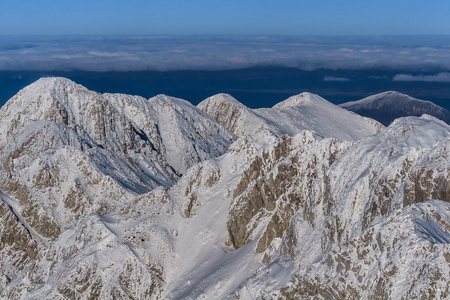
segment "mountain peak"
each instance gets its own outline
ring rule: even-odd
[[[31,86],[41,84],[61,84],[63,83],[68,84],[75,85],[76,83],[70,79],[66,78],[67,77],[50,76],[48,77],[42,77],[30,85]]]
[[[62,77],[43,77],[22,89],[3,106],[0,111],[8,112],[11,116],[21,114],[23,118],[37,119],[48,118],[53,120],[62,114],[73,113],[77,114],[79,110],[85,110],[87,106],[92,106],[94,102],[104,102],[102,95],[96,92],[88,90],[87,88],[69,79]]]
[[[210,117],[185,100],[164,95],[157,95],[147,101],[141,97],[122,94],[102,94],[92,91],[68,79],[59,77],[42,78],[25,88],[10,100],[0,111],[0,119],[7,130],[0,131],[0,140],[15,131],[22,132],[27,120],[46,120],[84,132],[101,147],[119,154],[125,160],[135,161],[139,168],[151,161],[159,162],[148,171],[150,177],[162,173],[166,175],[163,180],[156,183],[169,185],[173,183],[174,173],[181,174],[194,163],[222,154],[227,148],[234,136]]]
[[[326,100],[318,95],[308,92],[303,92],[299,94],[292,96],[285,100],[275,105],[273,108],[282,109],[290,107],[301,106],[305,106],[313,104],[324,103],[322,104],[327,103],[332,104]]]
[[[229,108],[233,107],[239,110],[244,109],[248,109],[247,107],[232,96],[230,94],[224,93],[221,93],[217,94],[207,98],[198,104],[197,107],[201,110],[212,114],[212,110],[216,110],[219,108],[227,107]]]
[[[204,100],[204,101],[215,102],[228,102],[237,105],[243,106],[243,104],[229,94],[225,93],[220,93],[215,95],[214,95]]]
[[[305,92],[289,98],[270,108],[251,109],[239,102],[231,96],[227,94],[219,94],[206,99],[196,107],[209,114],[229,130],[238,136],[251,134],[262,129],[266,129],[277,135],[284,135],[282,134],[294,135],[303,130],[310,130],[323,137],[331,137],[343,140],[353,140],[361,138],[365,136],[377,133],[383,126],[377,122],[351,113],[331,103],[319,96],[308,92]]]
[[[197,105],[197,108],[208,114],[221,124],[231,132],[238,136],[244,135],[253,131],[253,127],[249,128],[248,124],[258,124],[262,121],[255,115],[253,111],[230,95],[225,93],[221,93],[212,96],[204,100]]]
[[[420,116],[424,114],[429,114],[450,124],[450,112],[444,108],[437,105],[429,101],[420,100],[399,92],[393,91],[385,92],[370,96],[357,101],[354,101],[341,104],[339,106],[364,116],[372,118],[380,122],[386,126],[390,124],[395,118],[410,116]]]
[[[353,105],[362,105],[360,104],[370,105],[376,107],[382,104],[384,105],[394,101],[399,104],[400,103],[407,103],[411,101],[415,101],[423,103],[430,102],[427,101],[416,99],[408,95],[395,91],[388,91],[369,96],[357,101],[354,101],[341,104],[339,106],[346,108]]]
[[[42,77],[33,83],[23,89],[22,91],[37,93],[41,93],[45,91],[55,91],[55,92],[59,91],[63,93],[73,91],[76,87],[77,89],[88,90],[83,86],[78,84],[71,80],[67,78],[61,77]]]

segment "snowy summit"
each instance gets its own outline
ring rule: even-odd
[[[450,111],[429,101],[419,100],[401,93],[392,91],[382,93],[367,97],[358,101],[344,103],[339,105],[341,107],[367,117],[375,119],[387,126],[397,118],[409,116],[421,116],[425,114],[431,115],[442,120],[448,124],[450,124]]]

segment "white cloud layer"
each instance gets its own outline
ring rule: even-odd
[[[232,69],[266,65],[293,67],[305,70],[325,69],[368,69],[379,68],[413,72],[431,70],[450,71],[450,45],[448,36],[422,37],[291,37],[281,36],[130,36],[82,37],[78,36],[60,37],[14,37],[0,36],[0,70],[62,71],[67,70],[104,71],[185,70],[213,70]]]
[[[450,82],[450,72],[441,72],[441,73],[430,75],[420,75],[402,74],[398,74],[393,77],[393,81],[412,81],[433,82]]]

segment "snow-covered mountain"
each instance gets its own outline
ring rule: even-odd
[[[149,100],[125,95],[97,94],[62,78],[42,79],[20,92],[0,110],[0,177],[0,297],[7,299],[272,299],[335,298],[339,299],[400,298],[428,298],[445,299],[450,296],[450,187],[448,181],[450,171],[450,126],[431,116],[400,118],[386,128],[375,122],[333,106],[315,95],[293,97],[263,112],[248,109],[230,96],[219,94],[198,105],[211,117],[183,100],[160,95]],[[276,123],[276,116],[285,118]]]
[[[234,136],[213,119],[184,100],[163,96],[158,96],[148,100],[138,97],[115,94],[98,94],[64,78],[44,78],[25,88],[12,98],[0,111],[0,189],[8,200],[8,205],[15,208],[14,212],[30,232],[34,232],[47,242],[54,240],[66,229],[72,227],[80,217],[93,213],[102,214],[134,199],[137,195],[144,194],[159,186],[172,186],[189,167],[201,161],[218,156],[226,151]],[[168,122],[174,126],[168,127]]]
[[[381,93],[367,97],[358,101],[349,102],[341,104],[339,106],[366,117],[372,118],[387,126],[394,120],[401,117],[412,116],[421,116],[425,114],[431,115],[449,124],[450,124],[450,111],[429,101],[420,100],[398,92],[392,91]]]
[[[238,136],[250,134],[261,129],[267,129],[278,135],[286,134],[291,135],[298,133],[303,130],[310,130],[323,137],[332,137],[342,140],[356,140],[366,136],[379,132],[383,126],[377,122],[371,119],[365,118],[342,109],[319,96],[305,92],[298,95],[293,96],[286,100],[277,104],[271,108],[250,109],[236,100],[232,96],[225,94],[219,94],[206,99],[197,105],[198,108],[214,117],[216,120]]]

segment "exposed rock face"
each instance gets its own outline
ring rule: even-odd
[[[150,260],[145,260],[141,257],[133,253],[133,248],[120,240],[115,234],[112,226],[107,219],[93,215],[81,217],[73,228],[65,231],[54,241],[49,249],[41,250],[38,257],[30,270],[19,278],[18,283],[9,286],[4,295],[13,298],[17,295],[34,298],[74,298],[80,295],[87,299],[104,298],[108,299],[125,298],[136,299],[140,298],[157,299],[161,292],[163,280],[160,266]]]
[[[0,298],[11,299],[228,299],[299,299],[303,298],[354,299],[448,298],[450,275],[450,201],[448,180],[450,167],[450,126],[430,116],[398,119],[387,128],[334,107],[320,97],[306,93],[290,98],[271,109],[250,110],[224,94],[199,105],[225,126],[183,100],[160,95],[148,100],[127,95],[97,94],[64,79],[44,79],[20,92],[0,112]],[[216,110],[228,112],[223,118]]]
[[[252,132],[256,128],[247,128],[247,124],[253,124],[257,128],[263,124],[263,120],[250,109],[228,94],[218,94],[206,99],[196,106],[201,110],[207,113],[226,128],[237,136],[241,136]]]
[[[279,294],[291,299],[306,297],[314,297],[319,295],[326,298],[351,299],[370,298],[397,299],[402,297],[409,298],[433,298],[446,299],[450,294],[448,283],[448,261],[449,242],[448,203],[437,201],[427,201],[427,203],[414,204],[403,209],[394,211],[378,222],[374,222],[371,228],[339,245],[332,246],[319,262],[306,268],[294,276],[286,286],[280,289]]]
[[[24,269],[28,265],[37,257],[39,248],[38,249],[38,244],[33,238],[27,226],[19,218],[14,212],[14,208],[9,205],[7,198],[4,194],[0,192],[0,224],[1,228],[0,233],[0,254],[2,258],[2,262],[0,266],[0,273],[2,274],[2,278],[0,282],[0,289],[4,289],[5,285],[16,279],[18,273]]]
[[[291,138],[284,135],[277,143],[265,150],[260,156],[256,156],[250,166],[245,170],[241,179],[233,194],[234,199],[231,205],[227,225],[230,236],[230,241],[236,249],[251,241],[264,226],[266,228],[261,232],[256,252],[259,253],[265,251],[274,238],[281,238],[295,212],[301,207],[304,207],[306,198],[310,197],[315,181],[324,177],[324,173],[335,160],[337,155],[346,147],[339,144],[336,140],[330,139],[318,140],[309,132],[305,131]],[[315,216],[310,215],[311,220]]]
[[[422,160],[417,167],[413,168],[409,174],[404,186],[404,192],[403,205],[406,206],[415,203],[425,202],[428,199],[440,199],[449,202],[450,200],[450,186],[449,181],[450,175],[450,171],[446,164],[450,159],[450,139],[446,138],[437,144],[427,157],[423,157]]]

